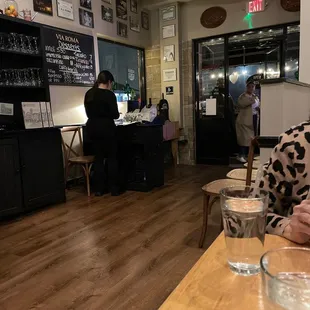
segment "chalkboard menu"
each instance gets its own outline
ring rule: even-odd
[[[43,27],[43,42],[45,55],[45,59],[47,66],[48,81],[50,85],[60,85],[83,86],[92,86],[95,81],[95,69],[94,56],[93,37],[73,32],[60,30],[55,28],[47,27]]]

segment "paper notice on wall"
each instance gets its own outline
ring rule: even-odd
[[[43,127],[50,127],[49,122],[49,120],[47,110],[47,103],[45,102],[40,102],[41,114],[43,125]]]
[[[15,115],[14,114],[14,105],[10,103],[1,103],[0,101],[0,115],[11,116]]]
[[[25,127],[27,129],[42,128],[43,126],[42,119],[40,102],[22,102],[22,107],[24,119]]]
[[[213,116],[217,115],[217,100],[215,99],[206,99],[205,115]]]

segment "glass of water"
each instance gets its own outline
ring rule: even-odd
[[[264,252],[264,245],[269,193],[259,188],[255,188],[246,186],[236,186],[227,188],[221,189],[221,205],[224,229],[228,258],[228,263],[231,270],[237,274],[246,276],[259,273],[260,269],[260,259]]]
[[[263,285],[265,293],[273,303],[285,309],[294,310],[310,310],[310,249],[295,247],[290,248],[283,248],[270,251],[263,255],[260,262]]]

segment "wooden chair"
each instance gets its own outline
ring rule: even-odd
[[[249,170],[242,168],[244,169],[235,169],[228,172],[226,176],[231,179],[240,180],[246,181],[247,175],[247,171]],[[256,179],[257,174],[257,170],[255,169],[254,168],[251,174],[251,180],[253,183]]]
[[[254,160],[254,155],[255,147],[258,145],[257,138],[253,138],[251,142],[250,151],[249,149],[248,166],[246,172],[246,177],[244,180],[230,179],[223,179],[214,181],[203,186],[202,188],[204,196],[203,199],[203,222],[201,235],[199,243],[199,247],[202,248],[207,230],[208,218],[211,213],[214,202],[219,199],[221,189],[232,186],[243,186],[247,185],[250,186],[252,182],[252,172],[253,168],[252,168]],[[223,228],[222,216],[221,218],[221,231]]]
[[[80,126],[73,126],[71,127],[65,127],[61,130],[62,134],[70,132],[74,134],[73,135],[71,141],[69,145],[65,142],[62,135],[62,142],[64,155],[65,171],[65,183],[67,183],[68,178],[71,166],[77,165],[80,166],[83,170],[86,182],[87,192],[88,196],[90,196],[90,172],[92,165],[94,161],[94,156],[83,156],[83,148],[82,137],[81,133],[82,127]],[[79,142],[77,151],[73,150],[73,146],[76,136],[78,136]],[[76,157],[70,157],[72,152]]]

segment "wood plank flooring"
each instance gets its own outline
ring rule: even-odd
[[[98,309],[103,310],[134,309],[151,310],[159,307],[203,253],[198,247],[202,217],[202,200],[201,185],[225,176],[229,168],[204,166],[189,167],[183,166],[168,173],[165,186],[148,193],[129,192],[119,197],[104,196],[88,198],[82,189],[69,190],[67,203],[43,209],[8,223],[0,223],[0,309],[11,310],[42,309],[46,310],[71,309]],[[205,248],[212,243],[219,232],[219,208],[215,207],[211,218]]]

